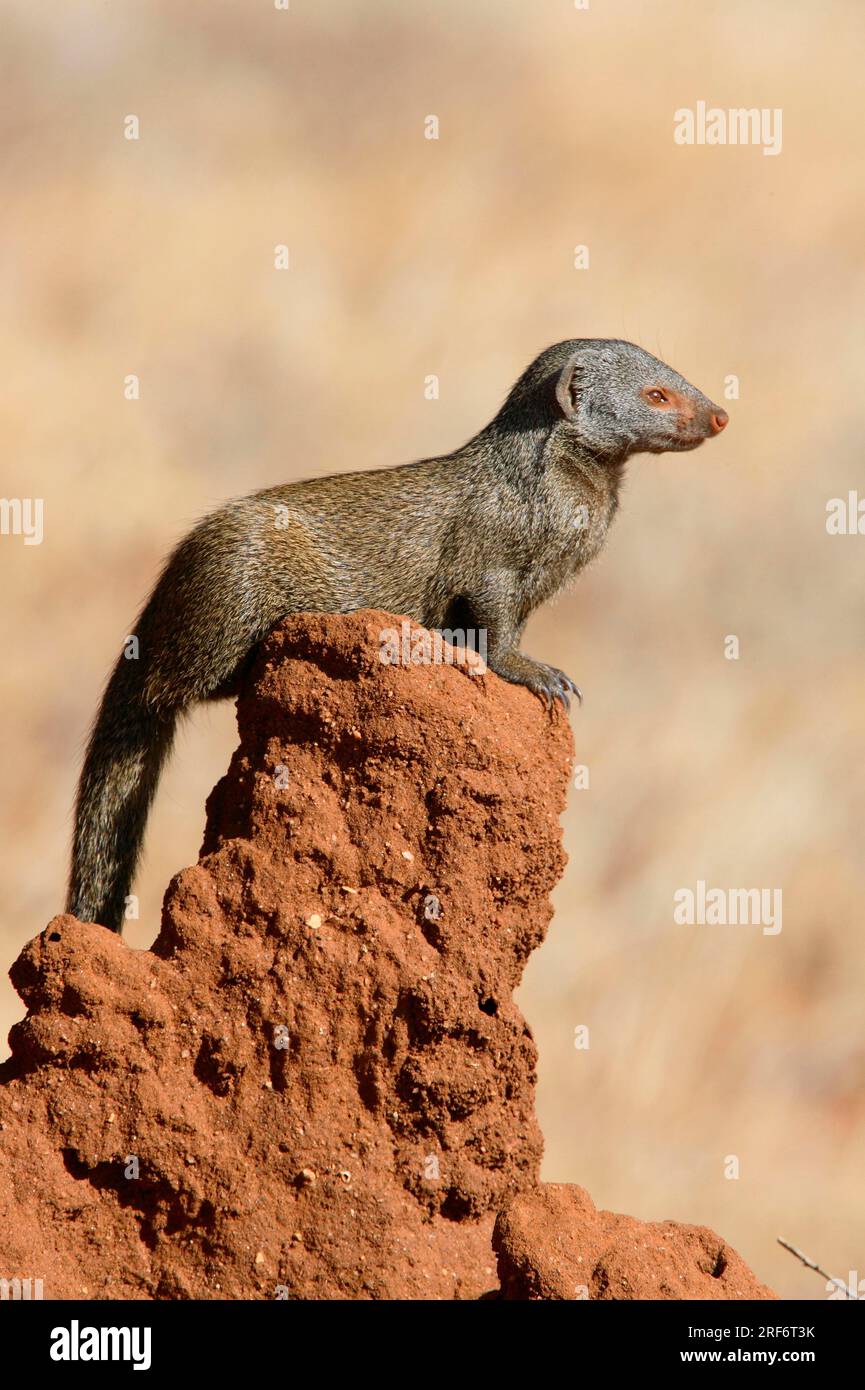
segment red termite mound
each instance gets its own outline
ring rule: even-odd
[[[134,951],[101,927],[60,916],[24,950],[10,974],[29,1011],[9,1036],[13,1055],[0,1074],[0,1278],[41,1278],[46,1298],[473,1298],[500,1291],[492,1225],[504,1297],[577,1297],[570,1285],[583,1282],[590,1297],[753,1297],[768,1293],[712,1232],[680,1228],[628,1264],[629,1232],[589,1217],[584,1193],[538,1185],[542,1143],[534,1112],[535,1046],[511,994],[550,921],[549,893],[564,867],[560,828],[572,749],[569,724],[525,691],[457,661],[384,664],[382,637],[402,622],[384,613],[302,616],[287,619],[262,643],[238,703],[239,747],[210,800],[200,863],[178,874],[167,891],[160,934],[149,952]],[[412,627],[406,651],[423,657],[422,631]],[[607,1274],[577,1282],[581,1259]]]

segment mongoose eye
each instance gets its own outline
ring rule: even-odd
[[[668,398],[665,392],[659,389],[650,389],[645,393],[648,400],[655,405],[662,405],[668,403]]]

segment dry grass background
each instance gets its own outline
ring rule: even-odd
[[[570,861],[549,940],[530,965],[520,997],[541,1049],[539,1108],[547,1139],[546,1178],[584,1182],[599,1203],[643,1216],[701,1221],[718,1228],[785,1297],[823,1297],[823,1282],[773,1245],[783,1233],[842,1275],[865,1266],[865,1058],[863,565],[865,538],[826,536],[825,501],[862,487],[862,46],[865,12],[854,0],[798,7],[776,0],[609,2],[579,13],[568,0],[293,1],[290,12],[224,0],[42,6],[7,0],[2,79],[3,495],[44,497],[46,532],[41,548],[2,537],[2,959],[7,964],[62,904],[73,792],[82,742],[105,675],[164,554],[194,518],[225,497],[284,479],[448,451],[485,421],[534,351],[563,336],[628,336],[657,352],[717,399],[730,372],[742,379],[726,436],[697,454],[636,460],[606,555],[573,592],[533,620],[525,647],[572,672],[587,693],[573,726],[592,789],[573,793],[565,822]],[[199,710],[183,732],[152,817],[132,945],[150,944],[168,877],[197,856],[205,797],[233,748],[233,709]],[[722,887],[783,887],[783,933],[673,925],[672,893],[701,879]],[[696,103],[784,108],[783,151],[675,146],[672,111]],[[0,1008],[4,1031],[22,1009],[5,981]],[[291,246],[291,271],[271,268],[275,243]],[[574,244],[590,245],[591,270],[572,269]],[[140,374],[141,401],[124,400],[123,378]],[[575,1025],[591,1026],[590,1051],[573,1049]],[[723,659],[725,634],[740,636],[741,660]],[[441,140],[423,140],[423,118],[439,115]],[[426,374],[441,376],[441,400],[424,400]],[[127,113],[142,121],[137,144],[121,136]],[[724,1179],[727,1154],[741,1160],[739,1181]]]

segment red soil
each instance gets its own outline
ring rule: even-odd
[[[493,1229],[505,1297],[562,1299],[583,1283],[594,1298],[769,1296],[728,1246],[699,1227],[651,1226],[596,1211],[581,1190],[538,1185],[542,1141],[534,1114],[535,1046],[511,994],[552,916],[548,896],[564,866],[559,826],[573,746],[568,722],[524,690],[456,666],[385,666],[379,660],[380,632],[398,620],[367,612],[344,617],[306,616],[285,621],[262,645],[237,708],[241,744],[211,797],[201,861],[177,875],[167,891],[160,934],[150,951],[134,951],[101,927],[60,916],[24,950],[10,973],[29,1013],[11,1032],[12,1059],[0,1070],[0,1277],[41,1277],[46,1298],[475,1298],[498,1289]]]

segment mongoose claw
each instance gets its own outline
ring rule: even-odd
[[[566,711],[570,709],[571,695],[576,696],[578,703],[582,706],[583,698],[581,690],[569,676],[556,668],[552,668],[559,682],[560,688],[555,697],[560,699]]]
[[[564,710],[569,710],[572,694],[582,705],[583,698],[581,690],[569,676],[557,668],[541,663],[537,663],[537,669],[526,683],[528,687],[541,697],[545,702],[548,712],[552,713],[556,701],[560,702]]]
[[[583,696],[580,687],[569,677],[564,673],[560,672],[558,673],[566,684],[568,691],[576,697],[579,704],[582,705],[583,701]]]

